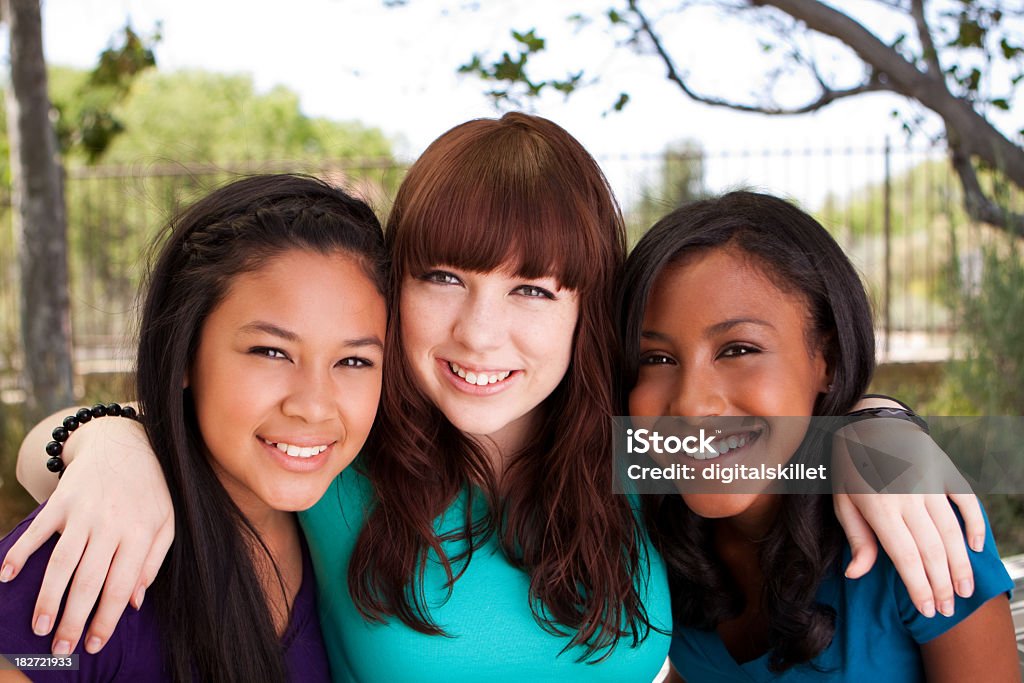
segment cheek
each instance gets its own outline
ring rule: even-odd
[[[400,300],[400,327],[399,334],[403,348],[411,357],[438,343],[451,327],[446,324],[446,319],[450,317],[438,302],[429,297],[407,293],[403,293]]]
[[[672,399],[675,394],[676,387],[673,377],[666,372],[662,372],[658,375],[645,377],[641,370],[641,376],[629,397],[629,411],[631,415],[644,416],[666,416],[672,414]]]
[[[346,390],[340,404],[344,407],[346,423],[349,430],[361,434],[364,438],[371,428],[378,409],[381,389],[381,378],[379,373],[375,379],[364,382],[359,385]]]

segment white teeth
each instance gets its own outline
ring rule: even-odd
[[[510,375],[512,371],[506,371],[495,374],[476,373],[471,371],[467,371],[454,362],[448,362],[452,371],[468,383],[478,386],[484,386],[502,381]]]
[[[329,445],[321,445],[309,447],[301,447],[294,445],[281,442],[276,443],[263,439],[263,441],[269,445],[290,456],[305,459],[321,453],[327,449]]]

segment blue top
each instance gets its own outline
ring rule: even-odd
[[[128,606],[120,619],[109,641],[99,653],[92,655],[85,652],[81,640],[74,651],[79,657],[79,670],[31,671],[31,678],[36,681],[160,681],[169,679],[164,665],[160,631],[154,603],[150,598],[138,611]],[[9,583],[0,583],[0,653],[7,655],[49,655],[53,636],[36,636],[31,629],[32,614],[44,572],[57,540],[56,534],[31,556],[17,577]],[[289,622],[281,639],[290,680],[319,683],[330,680],[327,658],[316,612],[315,583],[308,554],[303,543],[303,571],[302,582],[294,600]],[[42,505],[0,541],[0,559],[4,556],[42,508]],[[186,600],[181,608],[189,609]]]
[[[456,582],[449,598],[444,586],[444,572],[435,558],[425,569],[425,593],[432,618],[450,637],[423,635],[394,618],[377,624],[366,622],[355,608],[346,586],[349,560],[373,496],[369,481],[352,466],[340,474],[317,505],[299,516],[310,545],[319,588],[321,621],[336,681],[416,683],[420,681],[475,682],[606,681],[610,683],[653,680],[664,664],[670,636],[654,631],[635,649],[629,640],[621,640],[608,657],[595,665],[577,661],[585,652],[579,647],[562,653],[570,638],[545,632],[529,607],[529,575],[509,563],[493,537],[474,553],[463,575]],[[671,617],[667,582],[661,557],[648,547],[650,570],[636,580],[652,623],[667,632]],[[463,495],[434,524],[439,533],[460,529],[467,496]],[[452,556],[461,545],[446,543],[446,551]]]
[[[671,662],[688,683],[783,681],[789,683],[851,680],[908,683],[925,680],[919,645],[938,637],[959,623],[993,597],[1012,590],[1013,584],[1001,561],[986,517],[985,547],[981,554],[968,550],[974,574],[975,589],[970,599],[956,598],[954,616],[927,618],[917,611],[889,557],[881,552],[871,572],[859,579],[846,579],[838,571],[824,579],[817,594],[817,600],[834,608],[837,612],[836,629],[832,642],[813,662],[820,672],[806,665],[793,667],[780,674],[768,670],[769,654],[738,665],[715,632],[679,626],[674,631],[670,653]],[[851,553],[848,545],[843,552],[841,567],[849,563]]]

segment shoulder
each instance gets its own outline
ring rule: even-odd
[[[985,547],[981,552],[967,551],[974,575],[975,586],[972,595],[966,599],[956,595],[953,617],[945,617],[940,615],[930,618],[923,616],[915,607],[901,578],[887,555],[880,553],[877,567],[863,578],[886,585],[889,598],[894,602],[900,618],[913,639],[919,643],[925,643],[947,632],[965,619],[994,597],[1001,594],[1009,595],[1013,588],[1013,582],[1002,562],[988,519],[983,510],[986,527]],[[962,528],[964,523],[957,514]]]
[[[32,631],[32,619],[36,600],[49,559],[53,552],[58,536],[54,535],[30,557],[15,579],[7,583],[0,583],[0,651],[15,654],[40,654],[50,652],[50,638],[37,636]],[[41,505],[0,541],[0,557],[5,556],[8,551],[24,533],[43,506]]]
[[[79,655],[79,670],[73,674],[74,680],[91,681],[116,680],[120,677],[133,677],[143,669],[152,672],[163,667],[151,604],[147,604],[140,613],[128,608],[118,623],[110,640],[101,652],[95,655],[85,653],[83,643],[79,642],[73,654]],[[51,652],[52,636],[36,636],[32,629],[32,620],[36,599],[48,563],[59,536],[55,535],[30,557],[25,566],[13,581],[0,585],[0,653],[44,655]],[[1,558],[23,533],[42,507],[42,505],[0,541]],[[56,672],[45,680],[63,680]],[[58,622],[63,609],[63,603],[57,617]]]
[[[333,480],[324,494],[312,507],[298,514],[308,540],[315,548],[322,540],[333,538],[339,533],[356,532],[361,528],[371,508],[374,497],[372,485],[359,466],[359,458]]]

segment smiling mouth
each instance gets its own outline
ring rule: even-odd
[[[277,449],[288,456],[303,459],[310,458],[323,452],[331,445],[329,444],[302,447],[282,442],[273,442],[261,437],[259,439],[266,444]]]
[[[752,444],[761,436],[763,430],[754,430],[750,431],[732,434],[724,438],[716,436],[712,452],[703,453],[701,452],[691,453],[684,453],[688,458],[699,460],[707,460],[716,458],[732,452],[739,451]]]
[[[468,371],[452,361],[448,361],[447,364],[450,372],[468,384],[476,386],[486,386],[501,383],[514,373],[514,371],[484,372],[480,372]]]

